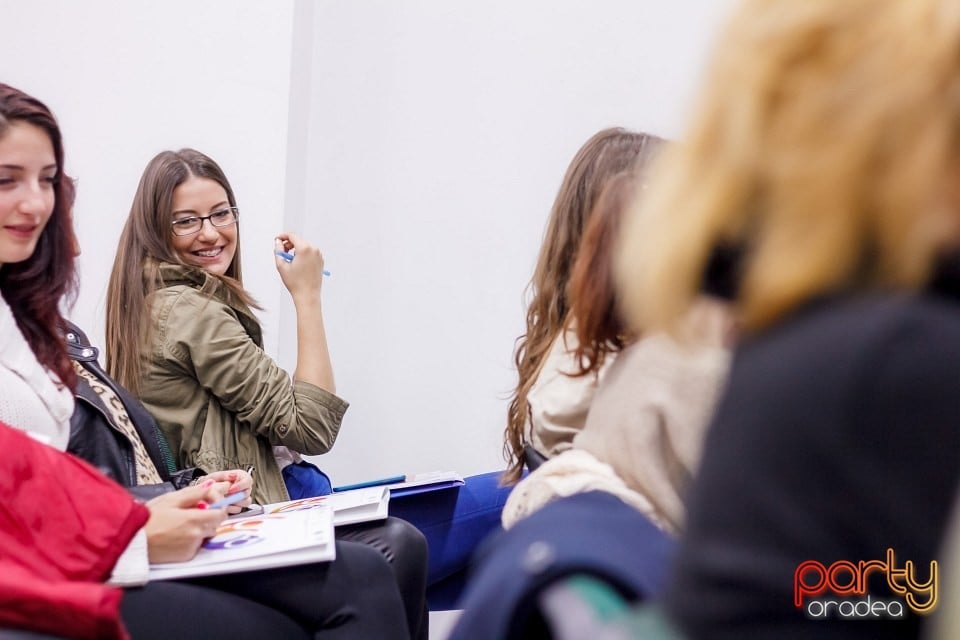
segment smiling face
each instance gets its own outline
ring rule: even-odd
[[[237,245],[237,227],[236,223],[221,227],[215,227],[210,220],[203,220],[201,230],[191,235],[177,236],[170,230],[174,250],[185,263],[196,266],[217,275],[224,275],[233,261]],[[226,191],[218,182],[208,178],[191,176],[173,190],[173,208],[172,221],[180,220],[184,218],[206,216],[231,206]]]
[[[13,121],[0,138],[0,266],[28,260],[34,251],[39,237],[53,212],[55,201],[54,186],[57,170],[53,146],[48,134],[41,128],[24,121]]]

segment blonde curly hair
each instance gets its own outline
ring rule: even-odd
[[[634,325],[646,330],[674,327],[700,290],[711,255],[720,248],[735,247],[742,256],[735,307],[744,329],[750,332],[771,325],[814,296],[854,289],[915,289],[927,282],[937,253],[957,239],[959,192],[950,184],[958,179],[958,123],[960,119],[960,2],[953,0],[746,0],[720,39],[699,105],[687,134],[663,153],[645,194],[628,218],[616,265],[626,309]]]

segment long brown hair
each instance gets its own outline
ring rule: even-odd
[[[57,167],[53,183],[54,199],[53,211],[38,239],[34,252],[26,261],[4,265],[0,271],[0,292],[10,307],[17,324],[39,362],[58,376],[62,383],[73,390],[76,383],[76,375],[67,353],[63,337],[67,324],[60,311],[61,302],[73,303],[78,288],[70,213],[74,199],[74,184],[64,171],[64,152],[58,123],[47,106],[38,100],[8,85],[0,83],[0,137],[4,136],[14,122],[26,122],[43,129],[50,138]]]
[[[814,297],[856,289],[917,289],[926,283],[937,255],[958,233],[957,168],[960,164],[960,4],[938,0],[807,2],[788,0],[749,0],[744,2],[719,42],[694,119],[684,137],[663,154],[648,192],[624,225],[625,243],[617,261],[624,302],[633,323],[646,329],[674,329],[699,294],[711,255],[728,246],[741,253],[735,311],[743,331],[755,331],[771,326]]]
[[[111,376],[134,393],[139,393],[141,374],[141,358],[151,339],[151,326],[148,299],[151,293],[164,286],[161,274],[161,264],[185,264],[173,248],[171,227],[174,189],[192,177],[212,179],[223,187],[231,206],[236,206],[235,195],[223,171],[216,162],[201,152],[191,149],[161,152],[149,162],[142,175],[126,222],[121,235],[107,291],[106,346],[107,370]],[[238,224],[236,252],[231,263],[223,276],[207,273],[206,277],[219,278],[229,294],[250,307],[259,308],[242,286],[241,259]]]
[[[572,354],[578,368],[574,375],[582,376],[598,370],[603,364],[608,354],[622,350],[626,343],[636,337],[635,333],[629,335],[618,307],[613,268],[613,255],[619,239],[621,224],[629,205],[637,195],[643,184],[642,175],[637,169],[619,174],[610,179],[604,188],[587,225],[577,259],[574,265],[568,287],[571,321],[577,338],[577,345]]]
[[[656,136],[629,131],[622,128],[609,128],[596,133],[579,150],[569,166],[554,202],[533,276],[526,290],[529,301],[526,320],[526,332],[516,340],[514,359],[518,373],[518,382],[509,405],[505,432],[504,455],[509,464],[502,481],[514,482],[520,478],[523,465],[522,451],[526,436],[529,411],[527,395],[535,380],[543,360],[551,345],[566,323],[568,312],[567,287],[585,226],[606,181],[614,175],[632,167],[661,142]]]

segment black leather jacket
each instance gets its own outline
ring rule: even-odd
[[[67,451],[94,465],[106,475],[127,488],[139,498],[145,499],[186,486],[193,479],[205,473],[196,467],[178,471],[168,445],[153,418],[140,402],[107,375],[98,362],[99,349],[91,345],[85,333],[71,323],[65,338],[69,356],[94,375],[117,395],[164,482],[157,485],[137,485],[136,467],[133,446],[127,436],[113,421],[112,415],[86,379],[79,377],[75,397],[76,406],[71,419],[71,428]]]

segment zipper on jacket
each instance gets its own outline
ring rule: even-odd
[[[177,465],[173,459],[172,453],[166,440],[160,429],[155,427],[153,430],[154,437],[157,443],[169,474],[171,475],[178,471]]]

